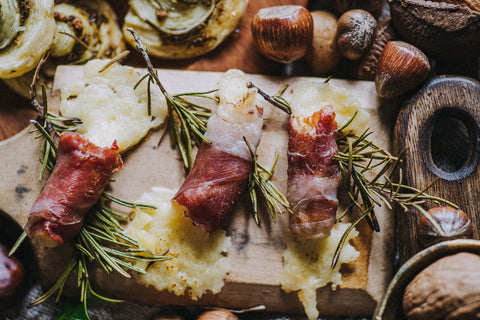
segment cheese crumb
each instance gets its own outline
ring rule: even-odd
[[[141,245],[157,254],[169,249],[168,255],[172,257],[172,260],[154,263],[146,269],[147,273],[138,276],[139,283],[154,286],[158,291],[167,290],[177,295],[189,294],[194,301],[208,291],[215,294],[220,292],[230,268],[227,259],[226,254],[231,245],[231,238],[227,236],[225,230],[219,230],[212,234],[208,234],[200,228],[193,225],[190,219],[186,217],[180,206],[172,205],[171,200],[175,194],[174,190],[161,187],[154,187],[151,192],[143,194],[138,202],[152,204],[158,209],[152,210],[143,210],[137,209],[133,219],[126,228],[127,234],[137,239]],[[141,262],[139,266],[145,267]]]
[[[73,117],[81,119],[83,123],[77,131],[90,141],[102,147],[109,147],[116,140],[121,152],[135,145],[147,134],[150,129],[160,126],[164,121],[167,114],[165,99],[160,91],[155,85],[151,85],[151,116],[148,115],[148,90],[147,79],[144,79],[135,89],[134,87],[144,75],[132,67],[115,64],[111,66],[106,70],[100,73],[98,72],[107,64],[108,60],[97,60],[90,60],[85,66],[83,72],[83,77],[74,80],[61,89],[60,114],[65,117]]]
[[[287,292],[294,291],[298,291],[298,296],[304,307],[306,313],[309,320],[313,320],[318,318],[319,314],[317,307],[317,299],[316,290],[330,283],[334,291],[342,282],[342,276],[340,272],[340,268],[343,263],[349,263],[354,261],[358,258],[359,253],[351,244],[347,243],[341,253],[336,267],[332,270],[331,265],[335,250],[343,234],[351,224],[339,222],[333,228],[329,237],[317,239],[311,239],[299,241],[295,239],[293,235],[289,234],[286,239],[286,249],[284,252],[284,266],[280,281],[283,290]],[[354,229],[349,235],[348,241],[358,235],[358,231]]]

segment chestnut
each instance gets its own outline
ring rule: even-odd
[[[6,247],[0,244],[0,299],[5,299],[10,298],[16,295],[22,283],[24,276],[24,271],[22,263],[14,256],[8,258],[8,251]]]
[[[356,60],[362,57],[367,52],[374,40],[376,35],[377,23],[376,19],[367,11],[359,9],[355,9],[346,12],[337,20],[337,30],[336,39],[339,52],[346,58],[352,60]]]
[[[461,210],[448,206],[443,207],[436,207],[431,209],[421,217],[417,225],[418,239],[421,245],[425,247],[441,241],[449,240],[459,238],[473,238],[473,226],[471,221],[467,215]]]
[[[224,309],[219,309],[215,310],[212,310],[203,312],[197,319],[198,320],[239,320],[237,319],[239,318],[229,311]]]
[[[429,61],[426,55],[419,49],[412,45],[402,41],[391,41],[388,42],[379,58],[376,70],[375,81],[375,85],[378,96],[385,98],[389,98],[399,96],[413,89],[425,80],[431,70]]]
[[[258,11],[253,18],[251,25],[251,30],[256,48],[265,56],[280,63],[287,63],[303,57],[311,44],[313,35],[313,20],[309,10],[301,6],[295,5],[287,5],[283,6],[278,6],[263,8]]]

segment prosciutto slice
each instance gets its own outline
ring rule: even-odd
[[[308,116],[302,115],[293,115],[289,122],[288,165],[287,197],[293,213],[290,217],[290,229],[300,239],[325,237],[329,235],[335,221],[337,206],[338,206],[337,191],[341,181],[341,175],[338,163],[333,157],[338,154],[338,148],[336,143],[337,127],[333,106],[328,105]]]
[[[45,186],[30,211],[27,224],[25,228],[28,235],[37,242],[47,247],[57,247],[76,236],[82,227],[85,215],[99,199],[113,171],[122,167],[122,163],[116,143],[110,148],[101,148],[85,139],[76,133],[64,132],[60,137],[58,147],[56,164]]]
[[[234,207],[246,185],[251,168],[252,162],[249,150],[244,138],[248,140],[255,153],[260,140],[263,121],[263,109],[256,102],[256,89],[247,87],[247,82],[244,73],[238,70],[229,70],[223,76],[219,83],[219,93],[220,101],[216,112],[208,121],[205,136],[211,143],[203,142],[198,152],[192,169],[186,178],[183,184],[173,199],[174,203],[184,207],[185,214],[206,231],[212,233],[225,223],[228,215]]]

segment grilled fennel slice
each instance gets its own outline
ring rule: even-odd
[[[148,49],[150,54],[157,57],[169,59],[181,59],[190,58],[202,55],[214,49],[236,28],[245,11],[248,0],[167,0],[129,0],[130,7],[125,18],[123,30],[125,38],[131,45],[135,46],[134,39],[126,29],[130,28],[136,31]]]
[[[39,76],[39,83],[45,83],[48,92],[50,92],[57,65],[83,64],[90,60],[97,58],[112,58],[119,54],[125,49],[125,45],[120,27],[118,26],[116,14],[106,0],[89,0],[67,1],[56,0],[53,8],[55,21],[55,33],[50,45],[50,55],[47,61],[40,71]],[[29,97],[29,86],[32,81],[33,71],[20,77],[6,80],[6,84],[22,96]]]
[[[0,78],[11,78],[20,76],[35,68],[38,63],[51,44],[54,35],[55,25],[53,11],[53,0],[2,0],[0,7]]]

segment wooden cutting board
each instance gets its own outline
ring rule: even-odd
[[[115,274],[107,275],[100,271],[91,272],[92,280],[96,288],[108,295],[138,302],[180,305],[205,305],[240,309],[263,304],[269,311],[290,312],[304,312],[295,293],[285,293],[280,287],[279,282],[282,269],[283,240],[287,231],[288,216],[282,214],[276,224],[265,223],[261,228],[255,224],[243,201],[235,210],[226,228],[231,235],[233,244],[228,254],[231,269],[222,292],[216,295],[207,294],[197,302],[185,296],[178,297],[166,292],[159,292],[152,288],[146,288],[134,279],[126,279]],[[354,246],[362,253],[357,262],[344,269],[343,285],[335,291],[327,288],[318,289],[318,306],[322,315],[359,315],[372,313],[391,276],[393,244],[393,214],[380,207],[378,213],[382,232],[373,234],[365,226],[361,226],[361,235],[353,241]],[[3,164],[0,169],[2,197],[0,197],[0,209],[14,218],[20,225],[24,225],[29,211],[44,182],[38,182],[40,167],[38,159],[39,143],[30,132],[31,126],[13,137],[0,143],[0,160]],[[154,186],[179,187],[184,177],[177,151],[170,148],[168,141],[164,141],[157,147],[162,132],[154,130],[138,146],[124,155],[125,169],[114,176],[115,182],[111,183],[111,192],[121,198],[134,201]],[[270,107],[266,112],[267,118],[259,150],[259,161],[267,165],[272,162],[275,149],[279,150],[280,156],[275,175],[275,183],[284,193],[286,189],[286,175],[287,115]],[[374,84],[369,82],[337,80],[333,78],[332,83],[345,88],[351,92],[371,114],[370,126],[374,131],[372,140],[389,150],[392,118],[376,96]],[[160,78],[170,93],[203,91],[215,88],[221,73],[171,70],[160,70]],[[69,248],[58,249],[36,248],[42,281],[45,287],[52,285],[65,265],[69,256]],[[250,79],[265,91],[271,93],[277,92],[285,83],[292,87],[303,81],[324,81],[318,78],[277,78],[260,75],[249,75]],[[55,90],[61,89],[62,84],[75,77],[81,76],[82,67],[61,67],[57,72]],[[54,97],[50,103],[51,107],[55,105]],[[284,96],[288,99],[290,91]]]
[[[397,153],[406,148],[404,163],[405,182],[409,185],[421,189],[438,179],[427,192],[432,195],[447,199],[460,207],[472,221],[475,239],[479,239],[480,221],[480,214],[478,210],[480,203],[480,168],[479,164],[480,154],[480,82],[470,78],[455,76],[440,76],[429,80],[401,110],[395,128],[394,149]],[[397,222],[399,234],[399,246],[400,262],[403,263],[416,253],[421,250],[418,240],[417,225],[421,215],[413,209],[408,215],[397,211]]]

